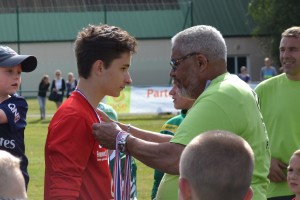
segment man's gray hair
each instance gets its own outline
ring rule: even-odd
[[[176,34],[171,40],[172,48],[176,45],[181,52],[181,53],[186,54],[194,52],[198,52],[204,54],[208,60],[215,61],[221,59],[227,61],[227,49],[225,41],[221,33],[215,28],[211,26],[205,25],[197,25],[199,26],[194,26],[186,29]]]

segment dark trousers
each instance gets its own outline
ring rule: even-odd
[[[275,197],[269,198],[266,200],[292,200],[295,196],[296,195],[290,195],[292,196],[287,196]]]

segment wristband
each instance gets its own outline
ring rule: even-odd
[[[126,132],[129,133],[130,133],[131,128],[131,124],[129,124],[128,123]]]
[[[130,134],[124,131],[120,131],[117,135],[116,141],[118,150],[122,153],[123,153],[127,154],[126,149],[126,143],[127,139]]]

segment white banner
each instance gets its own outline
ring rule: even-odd
[[[125,113],[130,113],[134,114],[143,113],[151,113],[155,114],[164,113],[175,113],[180,112],[174,108],[173,100],[169,93],[172,87],[155,87],[157,86],[149,87],[135,87],[131,86],[126,88],[125,90],[121,92],[120,96],[116,98],[110,97],[106,97],[105,102],[110,105],[115,109],[118,114]]]

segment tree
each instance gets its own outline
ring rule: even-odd
[[[250,0],[249,2],[248,11],[250,15],[256,23],[256,26],[253,32],[254,36],[267,36],[265,37],[259,37],[267,53],[275,62],[279,63],[279,46],[281,38],[281,33],[286,29],[292,26],[300,26],[300,0]]]

